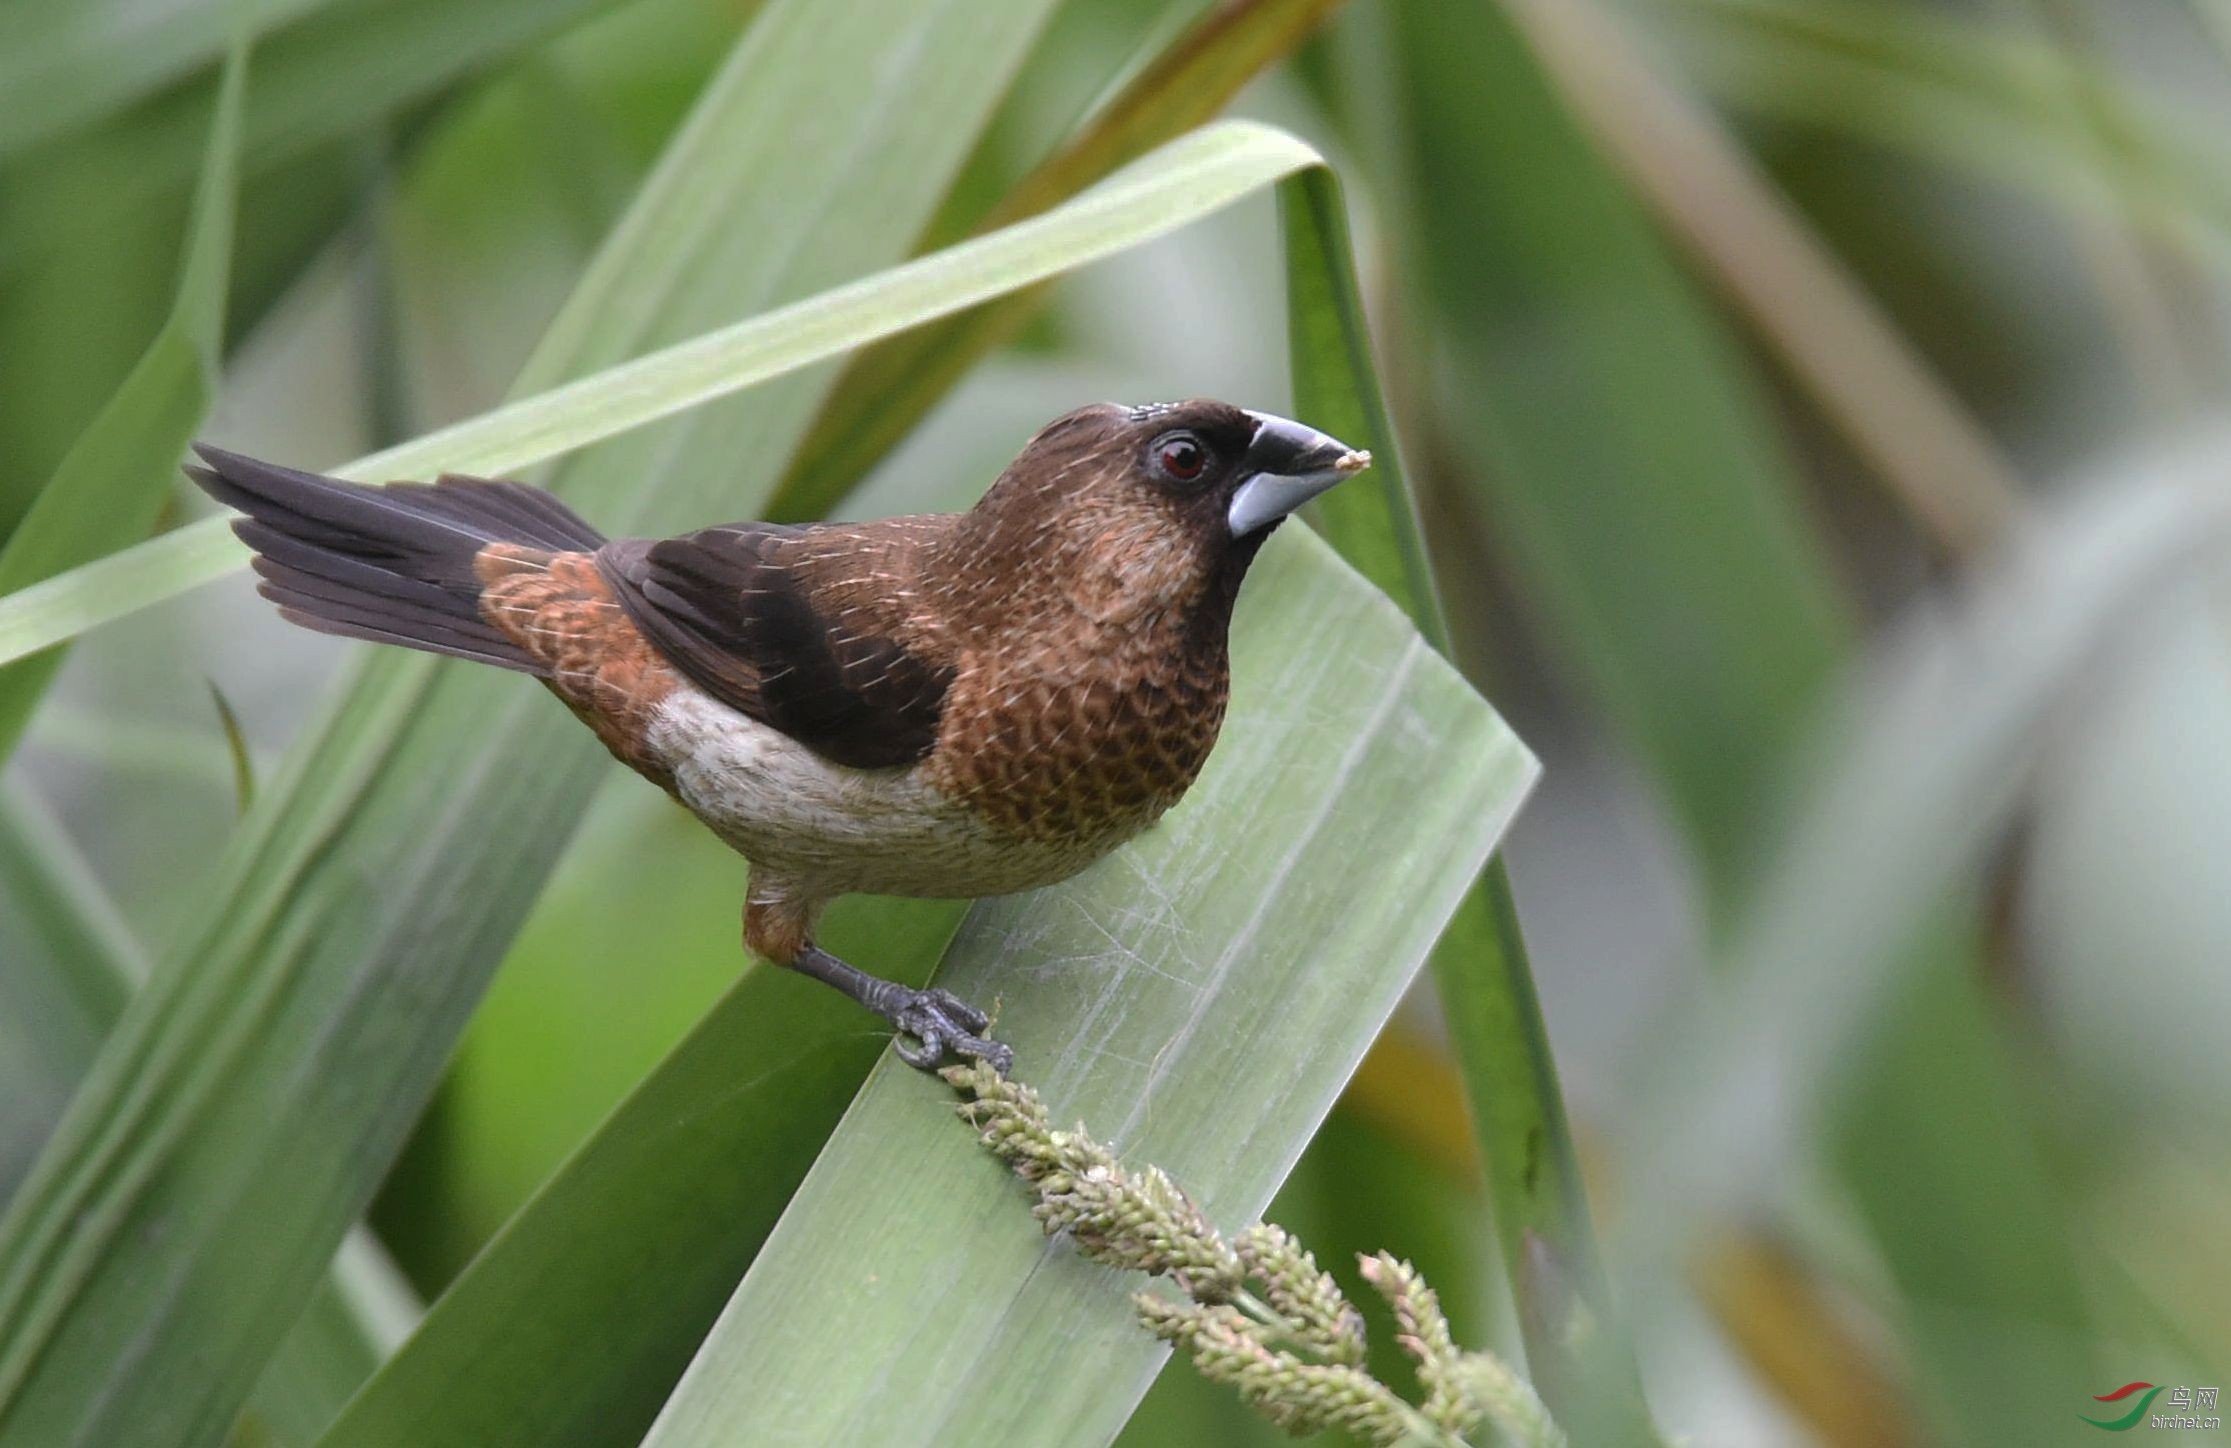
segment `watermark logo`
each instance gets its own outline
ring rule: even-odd
[[[2095,1396],[2095,1402],[2131,1405],[2121,1416],[2102,1419],[2083,1415],[2085,1421],[2106,1431],[2123,1432],[2142,1426],[2154,1429],[2220,1429],[2222,1420],[2214,1414],[2219,1398],[2219,1388],[2169,1387],[2142,1382],[2130,1382],[2108,1394]],[[2157,1397],[2167,1392],[2163,1413],[2149,1413]]]

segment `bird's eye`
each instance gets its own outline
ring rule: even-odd
[[[1177,433],[1161,439],[1156,446],[1156,458],[1159,466],[1166,475],[1178,481],[1190,481],[1199,477],[1207,464],[1207,451],[1195,437],[1188,433]]]

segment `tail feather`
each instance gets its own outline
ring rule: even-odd
[[[260,551],[254,565],[261,579],[260,591],[277,604],[290,620],[318,630],[429,649],[512,668],[533,669],[514,645],[480,617],[476,599],[471,618],[461,612],[458,596],[445,589],[400,576],[337,554],[321,554],[249,521],[238,528],[242,538]],[[309,555],[308,566],[297,566],[281,560],[298,552]]]
[[[541,675],[546,670],[482,615],[476,559],[490,544],[509,544],[552,553],[596,549],[605,540],[554,496],[523,484],[446,476],[433,484],[360,485],[290,469],[211,447],[195,447],[206,467],[188,467],[188,474],[212,496],[248,515],[234,524],[236,534],[256,550],[261,592],[297,624],[328,633],[418,648]]]

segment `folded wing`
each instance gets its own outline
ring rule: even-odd
[[[862,769],[916,764],[931,752],[957,664],[952,649],[913,590],[913,557],[947,520],[921,516],[857,525],[736,524],[658,541],[618,540],[596,555],[628,615],[653,646],[702,689],[740,712],[780,730],[833,762]]]

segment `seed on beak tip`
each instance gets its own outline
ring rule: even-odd
[[[1372,456],[1368,450],[1350,450],[1334,462],[1333,469],[1343,474],[1352,474],[1363,471],[1371,466]]]

